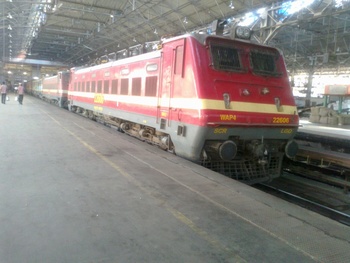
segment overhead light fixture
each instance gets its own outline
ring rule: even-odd
[[[12,19],[13,18],[11,14],[9,13],[7,16],[7,18]]]
[[[229,6],[230,9],[234,9],[235,8],[233,2],[234,1],[230,1]]]
[[[9,33],[9,37],[12,37],[11,33],[10,35]]]
[[[137,42],[137,41],[134,36],[133,41],[133,42]]]
[[[158,35],[157,29],[155,29],[154,32],[154,34]]]
[[[187,18],[186,16],[183,21],[183,23],[187,24],[188,23]]]
[[[12,30],[12,29],[11,25],[8,25],[8,30]]]

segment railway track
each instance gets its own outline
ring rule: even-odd
[[[333,186],[328,185],[301,177],[285,172],[283,176],[274,180],[270,183],[264,183],[253,186],[258,189],[303,207],[307,209],[323,215],[340,223],[350,226],[350,197],[344,194],[341,189],[334,188]]]

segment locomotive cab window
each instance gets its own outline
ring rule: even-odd
[[[278,54],[269,53],[265,53],[257,51],[251,51],[250,56],[250,60],[252,69],[254,73],[262,75],[268,75],[277,76],[281,75],[281,72],[278,72],[276,61],[278,58]]]
[[[211,45],[210,48],[212,60],[212,64],[214,68],[214,69],[218,70],[227,71],[235,71],[242,70],[242,68],[239,56],[239,51],[235,48],[227,46],[225,46]]]

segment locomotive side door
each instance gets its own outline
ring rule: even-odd
[[[183,74],[184,51],[184,47],[185,39],[181,39],[174,41],[163,44],[162,55],[162,61],[160,77],[160,87],[158,95],[158,107],[157,120],[160,125],[161,130],[171,126],[171,122],[173,109],[171,101],[174,95],[174,87],[176,83],[175,79],[177,74]],[[181,73],[178,71],[181,70]]]

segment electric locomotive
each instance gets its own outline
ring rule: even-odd
[[[143,54],[141,48],[129,50],[134,56],[121,59],[90,67],[71,69],[71,78],[68,94],[68,110],[80,113],[92,119],[102,121],[107,124],[117,126],[121,131],[157,145],[182,157],[246,183],[254,183],[269,180],[281,174],[283,156],[293,157],[297,150],[297,145],[292,139],[298,129],[298,116],[281,51],[274,48],[219,36],[200,34],[188,34],[164,40],[156,51]]]

